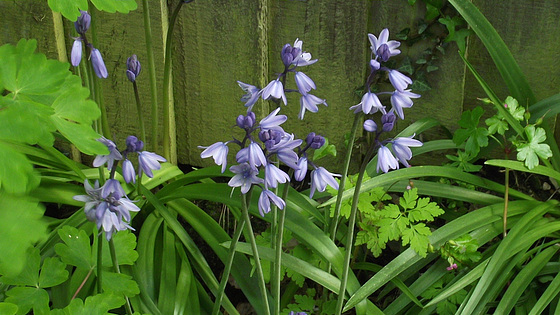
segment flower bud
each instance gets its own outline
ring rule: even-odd
[[[91,55],[91,60],[94,71],[97,77],[102,78],[106,78],[108,77],[108,73],[102,57],[98,49],[94,48],[92,48]]]
[[[364,122],[363,126],[366,131],[371,132],[376,132],[377,130],[377,126],[375,122],[373,120],[369,119],[365,121]]]
[[[132,136],[128,136],[126,140],[127,151],[130,152],[138,152],[143,150],[144,145],[143,141],[139,140],[137,137],[130,135]]]
[[[74,24],[75,24],[75,28],[77,32],[81,35],[83,35],[89,28],[91,24],[91,17],[87,11],[80,11],[81,15],[79,16]]]
[[[136,54],[133,55],[127,59],[127,71],[126,73],[128,78],[131,82],[135,82],[136,77],[140,74],[141,69],[141,65],[137,58]]]
[[[309,146],[314,149],[318,149],[322,147],[325,143],[325,139],[323,136],[317,135],[313,132],[310,132],[306,138],[306,141]]]
[[[255,123],[256,119],[254,112],[249,111],[246,116],[243,115],[239,115],[236,120],[236,123],[239,128],[243,129],[248,130],[252,129]]]
[[[381,121],[383,125],[383,131],[386,132],[390,132],[394,127],[394,126],[396,119],[395,113],[391,111],[383,115],[382,116]]]

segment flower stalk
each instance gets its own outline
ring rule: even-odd
[[[150,87],[151,103],[151,145],[150,147],[152,151],[157,151],[158,135],[158,116],[159,114],[157,102],[157,94],[156,75],[152,42],[152,38],[150,16],[148,0],[142,0],[143,15],[146,47]],[[147,139],[144,136],[143,139]]]

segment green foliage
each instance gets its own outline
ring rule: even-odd
[[[323,146],[320,148],[316,150],[314,150],[313,161],[316,161],[322,158],[330,155],[336,157],[337,153],[336,146],[333,144],[329,144],[329,142],[327,138],[325,138],[325,142]]]
[[[465,149],[466,153],[472,156],[476,156],[479,152],[481,147],[486,147],[488,144],[488,130],[482,127],[478,127],[481,116],[485,113],[481,106],[478,106],[471,111],[464,111],[458,124],[461,128],[456,131],[453,137],[454,144],[460,145],[466,141]]]
[[[0,190],[0,231],[4,231],[0,240],[0,274],[11,277],[19,274],[26,264],[27,253],[33,244],[46,237],[47,224],[43,217],[44,208],[28,196],[15,196]]]
[[[316,290],[312,288],[308,288],[304,295],[294,295],[294,303],[288,304],[287,308],[280,313],[283,315],[288,315],[291,311],[296,312],[305,312],[309,314],[332,315],[335,314],[336,306],[336,302],[335,298],[324,301],[321,296],[317,296]],[[313,311],[319,306],[320,312],[316,313]]]
[[[407,190],[399,200],[399,204],[390,204],[385,206],[382,210],[368,209],[364,211],[360,209],[362,215],[362,219],[358,224],[361,230],[357,233],[355,245],[359,245],[366,244],[376,258],[379,256],[385,248],[388,241],[401,239],[403,246],[410,245],[421,257],[426,257],[429,244],[428,236],[431,235],[430,229],[421,221],[430,222],[436,217],[444,213],[442,209],[428,198],[419,198],[416,187],[410,190]]]
[[[543,143],[546,139],[546,132],[543,128],[537,127],[533,125],[529,125],[525,127],[525,132],[527,137],[527,141],[515,141],[514,143],[517,147],[518,153],[516,158],[520,161],[524,161],[527,168],[532,169],[539,165],[539,157],[544,160],[552,157],[552,152],[548,144]]]
[[[360,194],[358,209],[363,212],[370,212],[374,211],[374,204],[391,199],[391,197],[386,193],[382,187],[375,187],[371,189]],[[347,218],[349,217],[351,210],[351,199],[347,199],[342,201],[340,209],[340,216]],[[345,188],[346,190],[354,188],[356,180],[357,180],[358,174],[357,174],[347,177]],[[327,185],[327,192],[332,195],[336,197],[338,191]],[[333,217],[334,215],[335,205],[330,206],[330,216]],[[370,179],[366,172],[364,175],[363,181]],[[340,182],[340,180],[336,178],[337,181]]]
[[[460,170],[464,171],[465,172],[477,172],[483,167],[480,165],[475,165],[469,162],[473,159],[473,157],[464,151],[460,150],[457,151],[457,156],[451,155],[446,155],[446,157],[452,161],[454,161],[449,165],[455,167],[456,167]]]
[[[17,286],[6,292],[7,297],[6,302],[12,303],[18,306],[18,314],[26,314],[32,307],[35,314],[44,314],[48,313],[49,295],[45,288],[53,287],[65,281],[68,277],[68,272],[66,269],[66,264],[62,263],[58,258],[45,258],[40,269],[41,259],[38,248],[33,247],[28,250],[26,263],[21,273],[16,275],[0,277],[0,283]]]
[[[118,308],[124,305],[125,301],[122,297],[111,293],[102,293],[86,298],[85,303],[79,298],[73,299],[69,305],[63,309],[55,309],[49,314],[56,315],[103,315],[108,314],[109,310]]]
[[[440,249],[440,255],[449,262],[450,265],[455,264],[459,266],[465,265],[469,266],[479,261],[482,257],[481,253],[478,250],[478,241],[469,234],[466,234],[456,239],[447,241]]]
[[[450,315],[455,314],[459,306],[467,296],[467,291],[464,289],[462,289],[457,292],[446,299],[438,303],[436,308],[437,314],[442,315]],[[426,299],[431,299],[437,296],[442,292],[446,285],[452,281],[455,275],[451,274],[446,274],[445,276],[439,279],[435,282],[427,289],[423,292],[422,292],[421,296]]]
[[[75,22],[80,15],[80,10],[87,11],[88,9],[88,0],[48,0],[48,4],[52,11],[59,12],[68,19]],[[120,0],[116,1],[112,0],[91,0],[92,3],[98,10],[113,13],[117,12],[126,13],[137,8],[137,3],[133,0]]]

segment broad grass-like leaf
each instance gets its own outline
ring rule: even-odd
[[[501,214],[503,211],[503,204],[496,204],[476,210],[448,223],[432,233],[429,239],[431,244],[435,247],[441,246],[445,242],[484,226],[492,224],[497,221],[501,220]],[[401,274],[411,266],[423,259],[415,253],[412,249],[407,249],[397,257],[390,262],[379,272],[372,277],[350,298],[345,306],[345,310],[351,309],[357,303],[365,299],[395,277]],[[509,216],[514,216],[533,208],[540,204],[535,201],[515,201],[509,203]]]
[[[507,168],[523,172],[532,173],[554,178],[558,181],[560,181],[560,172],[548,167],[539,165],[529,170],[523,163],[519,161],[505,160],[490,160],[485,162],[485,164],[500,167]]]
[[[449,1],[461,15],[484,44],[506,84],[512,96],[518,100],[522,104],[528,103],[530,105],[536,102],[535,97],[521,69],[503,40],[489,22],[473,3],[467,0],[451,0]]]
[[[542,314],[544,310],[553,300],[560,292],[560,273],[556,273],[556,275],[552,281],[544,292],[535,304],[529,313],[529,315],[537,315]]]

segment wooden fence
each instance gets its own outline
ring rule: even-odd
[[[311,131],[324,135],[339,148],[343,148],[344,134],[349,131],[354,116],[347,108],[360,102],[360,96],[354,91],[364,84],[369,53],[368,33],[378,34],[386,26],[393,35],[405,28],[417,29],[419,19],[424,16],[425,8],[420,1],[413,7],[405,0],[380,1],[342,0],[198,0],[183,7],[174,34],[173,84],[177,129],[177,150],[179,164],[208,165],[211,161],[200,159],[198,146],[231,139],[235,118],[246,111],[239,99],[244,94],[237,84],[238,80],[263,87],[282,66],[279,52],[285,43],[293,43],[296,38],[303,40],[303,48],[320,61],[304,70],[317,84],[316,95],[327,100],[328,107],[320,107],[318,114],[307,113],[304,121],[298,120],[299,100],[296,96],[288,95],[288,105],[281,110],[290,117],[284,128],[302,138]],[[513,1],[473,0],[474,4],[483,12],[502,37],[521,66],[539,100],[559,92],[560,66],[560,2],[555,0]],[[138,9],[127,14],[95,12],[98,46],[104,57],[110,77],[103,81],[103,95],[115,140],[120,145],[129,134],[137,134],[136,109],[132,87],[126,78],[126,58],[135,53],[145,67],[138,80],[145,117],[150,120],[150,97],[143,24],[142,6],[139,1]],[[427,116],[436,118],[453,131],[462,111],[481,104],[475,98],[486,97],[459,57],[456,46],[453,42],[434,63],[439,69],[426,75],[432,89],[424,92],[411,109],[405,112],[405,120],[399,127]],[[15,43],[21,38],[37,38],[40,52],[51,58],[57,58],[53,26],[53,16],[45,1],[26,0],[22,1],[0,1],[0,44]],[[177,1],[154,1],[149,2],[159,92],[158,101],[161,105],[163,68],[162,19],[167,21],[167,12],[176,6]],[[503,99],[508,93],[483,45],[474,35],[467,40],[467,57]],[[430,43],[426,41],[402,49],[401,59],[409,55],[414,61]],[[64,19],[67,50],[72,46],[71,30],[74,24]],[[268,113],[272,105],[261,101],[254,109],[262,117]],[[342,158],[340,154],[327,163],[335,168]],[[439,137],[434,133],[427,138]]]

